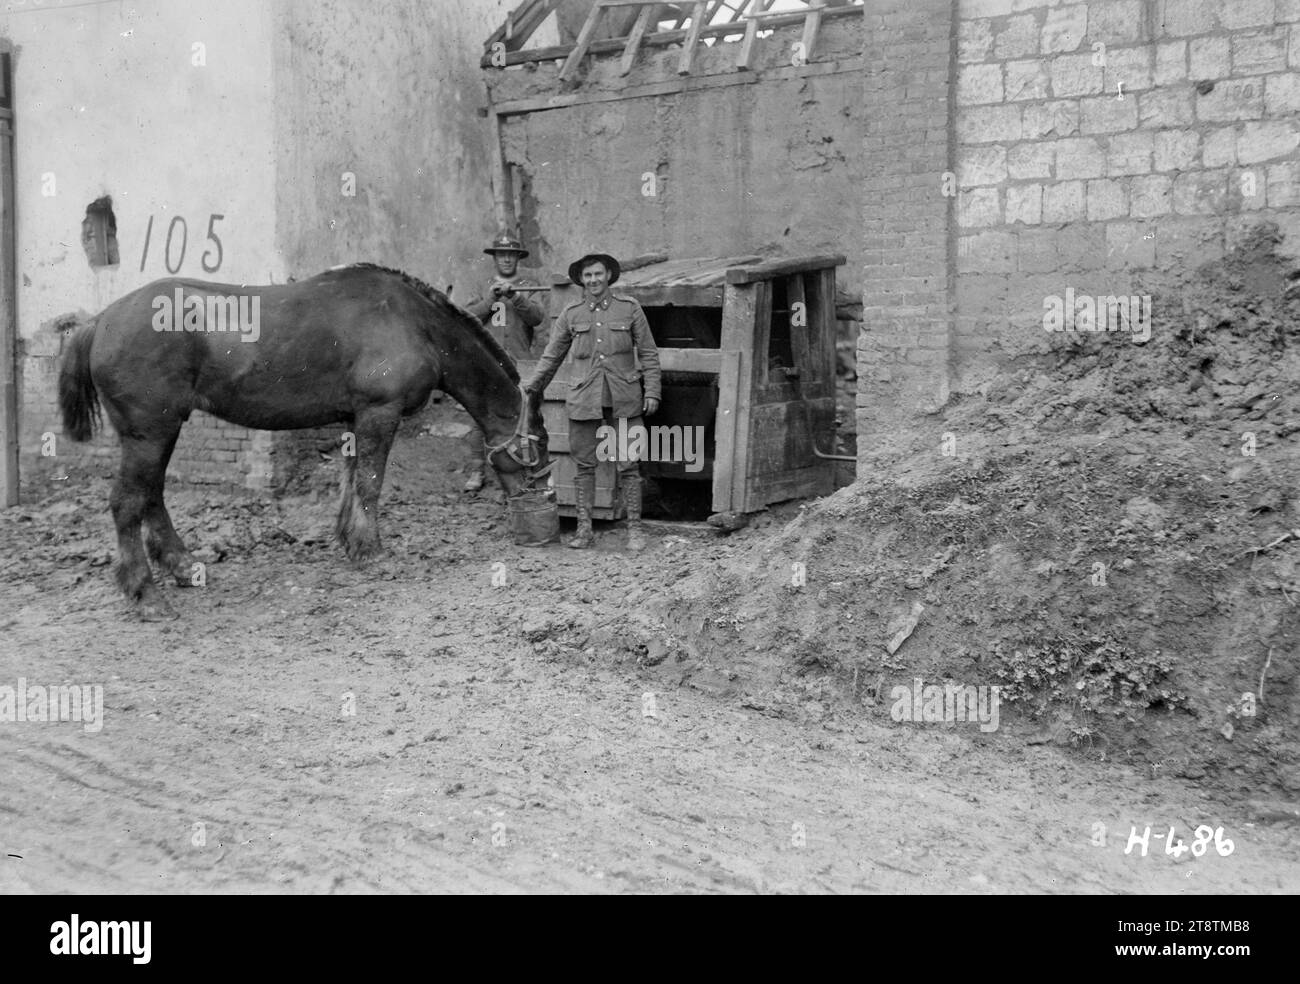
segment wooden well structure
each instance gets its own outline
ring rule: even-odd
[[[771,258],[748,255],[661,261],[624,272],[612,291],[635,298],[644,309],[659,350],[664,383],[661,409],[645,421],[646,426],[701,428],[704,466],[692,472],[684,461],[641,461],[641,475],[660,483],[709,483],[712,514],[735,518],[783,500],[830,494],[834,488],[834,463],[816,454],[832,447],[836,416],[835,339],[836,267],[846,262],[842,255],[812,255]],[[554,466],[553,481],[562,514],[574,516],[576,466],[570,456],[565,398],[572,380],[572,363],[566,359],[544,394],[543,410]],[[614,461],[598,464],[594,517],[617,520],[625,515]],[[552,319],[582,294],[567,278],[550,278],[549,313]],[[520,362],[520,374],[527,379],[537,362]]]

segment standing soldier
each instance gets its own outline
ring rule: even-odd
[[[644,313],[637,300],[612,294],[609,288],[620,276],[619,262],[607,254],[595,253],[584,256],[569,267],[569,278],[584,289],[583,298],[567,307],[555,320],[549,343],[525,389],[539,395],[549,383],[572,347],[573,380],[566,402],[571,453],[576,463],[577,533],[568,545],[579,549],[589,547],[594,539],[591,516],[595,495],[596,452],[600,425],[616,426],[618,418],[626,418],[629,433],[644,426],[642,414],[654,414],[659,407],[661,388],[659,355]],[[641,521],[641,478],[637,459],[620,460],[617,465],[625,496],[629,525],[628,549],[641,551],[646,546]]]
[[[529,255],[518,240],[503,232],[484,253],[494,256],[496,275],[483,296],[467,305],[467,309],[485,325],[516,364],[522,359],[530,359],[534,338],[534,329],[545,321],[545,310],[530,292],[518,292],[516,288],[537,286],[535,281],[520,275],[518,264],[520,259]],[[484,434],[474,425],[471,435],[474,456],[473,469],[464,487],[465,492],[476,492],[484,485],[485,451]]]

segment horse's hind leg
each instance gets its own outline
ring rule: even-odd
[[[118,584],[129,600],[137,605],[139,613],[147,620],[174,618],[175,614],[153,580],[141,542],[141,526],[153,500],[160,499],[165,466],[164,448],[169,444],[165,440],[123,436],[121,468],[110,497],[110,502],[118,535],[119,561],[117,571]]]
[[[378,500],[385,473],[387,459],[400,418],[400,406],[381,406],[360,411],[355,418],[356,456],[352,463],[351,487],[356,499],[348,502],[349,489],[345,487],[345,507],[351,505],[346,520],[340,511],[340,535],[350,559],[356,562],[362,562],[380,552],[378,528]]]
[[[147,504],[144,519],[146,532],[145,545],[149,559],[172,576],[176,584],[183,587],[194,585],[195,561],[174,528],[164,502],[163,480],[159,480],[155,494]],[[161,472],[165,479],[165,472],[180,432],[178,428],[175,433],[162,449]]]
[[[342,460],[343,468],[340,484],[340,503],[335,526],[335,535],[338,541],[347,546],[353,522],[353,514],[355,507],[355,478],[356,466],[355,445],[351,449],[350,454],[348,444],[344,443]]]

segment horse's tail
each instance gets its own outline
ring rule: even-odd
[[[82,442],[89,440],[102,421],[96,387],[91,376],[89,360],[95,327],[94,323],[80,328],[73,337],[64,356],[59,376],[59,398],[65,434],[75,441]]]

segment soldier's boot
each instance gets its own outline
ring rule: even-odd
[[[622,475],[628,522],[628,536],[627,545],[629,550],[636,552],[644,550],[647,545],[644,528],[641,520],[642,498],[642,480],[639,474]]]
[[[576,479],[575,488],[577,503],[577,529],[574,537],[568,541],[568,547],[576,549],[585,549],[590,547],[594,540],[591,511],[593,507],[595,494],[595,475],[580,476]]]

